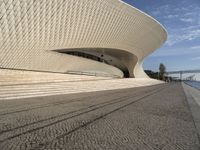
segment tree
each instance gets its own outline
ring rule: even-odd
[[[164,64],[161,63],[159,67],[159,79],[164,81],[165,80],[165,76],[164,76],[166,72],[166,68]]]

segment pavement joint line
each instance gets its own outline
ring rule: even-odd
[[[122,99],[120,100],[121,101],[116,101],[119,102],[123,101],[121,100],[124,99],[133,97],[131,96],[132,97],[129,96],[121,98],[112,99],[108,101],[101,103],[100,103],[96,105],[92,105],[88,107],[89,108],[92,106],[96,106],[106,103],[110,102],[117,99],[118,99]],[[114,103],[110,103],[112,104],[117,102],[115,102],[112,102]],[[88,108],[83,108],[83,109],[87,109]],[[152,91],[153,91],[153,90],[152,89]],[[111,93],[110,92],[110,94],[111,94]],[[87,98],[87,97],[86,96],[86,98]],[[79,111],[79,110],[78,109],[78,111]]]
[[[54,105],[53,106],[61,104],[63,104],[67,103],[67,104],[72,102],[81,101],[84,99],[90,98],[94,96],[85,96],[87,97],[74,98],[68,101],[64,100],[59,101],[55,102],[48,103],[41,105],[43,106],[39,105],[33,106],[32,108],[17,110],[18,111],[13,111],[4,113],[0,113],[0,116],[2,116],[6,115],[20,112],[27,111],[39,108],[42,108],[50,106]],[[111,95],[116,92],[114,92],[114,91],[112,92],[107,94],[106,96]],[[124,91],[120,92],[117,93],[124,93]],[[137,90],[134,92],[138,92]],[[26,106],[26,105],[27,104],[23,105]],[[145,89],[144,91],[146,91]],[[102,95],[101,93],[100,95]],[[15,107],[14,105],[13,107]]]
[[[56,137],[50,141],[43,143],[39,144],[39,146],[34,148],[35,149],[31,149],[31,150],[38,149],[42,147],[51,143],[52,141],[57,140],[74,132],[93,123],[113,113],[124,108],[140,101],[147,97],[151,96],[160,91],[164,90],[166,87],[165,88],[157,90],[155,90],[155,91],[140,98],[134,101],[124,105],[111,111],[100,116],[87,122],[82,124],[82,125],[77,127],[70,131],[69,131],[66,133]]]
[[[100,106],[96,108],[94,108],[88,111],[82,112],[76,115],[63,119],[57,121],[44,126],[29,130],[19,134],[13,136],[0,141],[0,143],[4,142],[8,140],[12,139],[25,134],[36,131],[37,130],[39,130],[48,126],[54,125],[54,124],[65,121],[72,118],[85,114],[93,111],[104,107],[112,104],[117,103],[115,102],[112,103],[103,105],[104,106]],[[158,91],[157,89],[155,90],[151,93],[141,97],[142,98],[137,99],[134,101],[129,104],[131,104],[141,100],[142,99],[154,94],[161,90],[162,90],[164,89],[159,89]],[[128,104],[129,105],[125,105],[123,108],[126,106],[130,105]],[[121,101],[122,103],[122,100]]]
[[[63,100],[56,102],[48,103],[44,104],[41,106],[42,105],[35,106],[35,107],[22,110],[15,111],[4,113],[0,113],[0,116],[2,116],[6,115],[20,112],[27,111],[35,109],[44,108],[44,107],[53,106],[51,105],[55,106],[56,104],[59,105],[61,105],[59,103],[63,104],[63,102],[67,103],[68,104],[72,102],[81,101],[84,99],[90,98],[94,96],[87,96],[85,97],[75,98],[68,101]],[[107,93],[109,94],[105,96],[111,95],[116,92],[114,92],[114,91],[110,93]],[[120,92],[118,93],[122,93],[124,92]],[[134,91],[137,92],[139,91]],[[101,93],[100,95],[102,95]]]
[[[32,122],[32,123],[21,126],[11,129],[5,131],[1,131],[0,134],[1,134],[12,131],[18,129],[32,125],[46,121],[48,121],[52,119],[56,119],[60,117],[69,115],[83,110],[87,110],[88,109],[99,105],[108,103],[110,101],[108,101],[94,105],[89,106],[85,108],[80,109],[66,113],[62,114],[52,117],[37,121],[36,122]],[[111,101],[115,100],[120,99],[120,103],[122,99],[120,98],[116,98],[116,99],[109,100]],[[132,98],[130,97],[124,97],[123,99],[128,98]],[[113,103],[109,103],[109,104],[113,104],[114,102]],[[106,106],[108,105],[104,105],[102,106]],[[118,100],[117,102],[119,102]]]
[[[32,91],[30,94],[30,91],[26,91],[26,94],[19,92],[17,96],[10,95],[10,96],[8,95],[0,96],[0,101],[9,100],[18,99],[22,99],[23,97],[23,99],[27,98],[36,97],[42,97],[55,95],[66,94],[80,93],[84,93],[89,92],[91,91],[84,90],[77,92],[75,90],[71,90],[70,93],[64,93],[66,92],[62,90],[64,89],[55,90],[51,91],[54,93],[50,93],[47,91],[46,90],[48,89],[44,89],[42,89],[46,91],[44,91],[40,91],[36,93],[32,93]],[[95,89],[90,92],[93,92],[103,91],[112,90],[118,90],[116,89],[108,89],[106,90],[102,89],[104,90],[100,89]],[[121,87],[118,89],[122,89],[133,88],[135,87]],[[69,91],[69,88],[65,89]],[[42,94],[40,95],[38,96],[38,94]],[[134,86],[137,87],[139,86]],[[147,86],[149,86],[148,84]],[[45,94],[47,95],[44,95]]]

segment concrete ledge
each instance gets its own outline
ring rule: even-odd
[[[196,128],[198,132],[198,137],[200,141],[200,94],[199,90],[196,89],[184,83],[182,83],[182,85],[184,89],[187,99],[188,103],[194,119],[194,123]]]

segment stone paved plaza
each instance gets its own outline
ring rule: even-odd
[[[192,115],[181,84],[162,84],[153,86],[96,92],[75,94],[61,95],[33,98],[6,100],[0,100],[0,150],[11,150],[45,149],[88,150],[164,150],[199,150],[199,139]]]

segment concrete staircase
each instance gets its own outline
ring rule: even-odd
[[[53,95],[65,94],[76,93],[87,92],[107,90],[121,89],[126,88],[130,88],[144,86],[148,86],[157,84],[161,84],[162,82],[156,80],[150,79],[137,79],[133,78],[125,79],[119,79],[108,77],[97,77],[93,76],[75,75],[47,73],[29,72],[25,71],[23,72],[7,70],[0,70],[0,100],[16,99],[23,98],[35,97]]]
[[[0,86],[3,85],[10,85],[27,84],[44,83],[63,82],[63,81],[66,82],[85,81],[92,80],[96,80],[111,79],[112,77],[91,76],[83,75],[77,75],[53,73],[45,73],[41,72],[25,71],[11,70],[5,69],[0,69]]]

